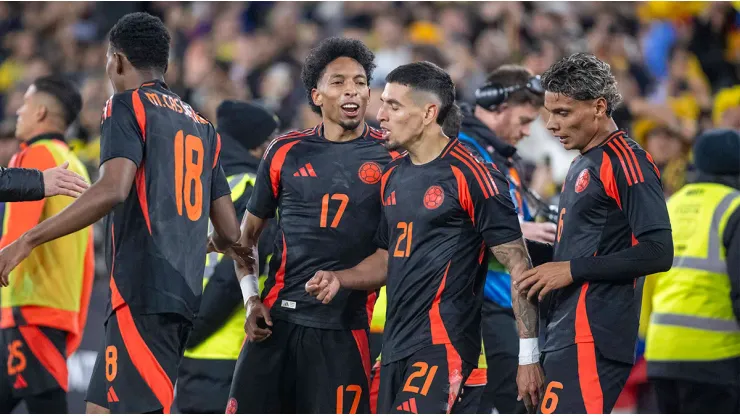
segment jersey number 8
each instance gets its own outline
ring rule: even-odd
[[[183,200],[185,206],[187,217],[192,221],[197,221],[202,214],[203,186],[201,180],[203,169],[204,150],[202,141],[199,137],[191,135],[185,136],[181,129],[175,136],[174,149],[175,183],[175,193],[178,215],[183,216]]]

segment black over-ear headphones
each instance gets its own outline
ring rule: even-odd
[[[480,106],[488,110],[493,110],[506,101],[509,95],[521,89],[526,88],[536,94],[544,95],[544,90],[541,83],[540,76],[538,75],[529,79],[525,85],[518,84],[506,87],[496,83],[488,83],[478,88],[475,92],[476,105]]]

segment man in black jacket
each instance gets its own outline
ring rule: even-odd
[[[67,170],[68,161],[61,165],[42,172],[36,169],[14,168],[6,168],[0,167],[0,202],[34,201],[53,196],[62,195],[76,197],[89,186],[82,177],[71,171]]]
[[[228,397],[235,365],[245,337],[243,302],[240,286],[235,274],[233,259],[214,252],[207,255],[204,277],[204,288],[200,311],[188,340],[186,352],[179,368],[176,403],[179,410],[184,413],[224,413]],[[278,119],[274,114],[259,105],[235,101],[224,101],[217,110],[217,127],[222,143],[221,161],[231,189],[231,194],[238,218],[243,216],[253,189],[255,175],[263,153],[278,127]],[[260,240],[259,249],[260,260],[259,270],[264,271],[274,238],[274,225],[269,223]]]

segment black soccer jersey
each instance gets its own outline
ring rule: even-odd
[[[574,160],[567,175],[560,198],[559,221],[554,252],[554,261],[567,261],[578,258],[607,255],[626,249],[637,243],[635,236],[651,231],[671,228],[658,171],[650,155],[621,131],[615,131],[603,144],[588,151]],[[639,316],[634,279],[627,277],[624,281],[592,282],[571,285],[553,292],[544,302],[547,308],[547,336],[544,351],[553,351],[581,342],[595,342],[600,351],[608,358],[629,363],[633,362]]]
[[[287,134],[276,139],[270,144],[260,165],[254,189],[247,208],[250,213],[261,218],[272,218],[277,212],[279,227],[269,268],[269,274],[262,294],[265,305],[271,308],[272,317],[311,327],[329,329],[360,329],[368,327],[368,292],[342,289],[330,303],[325,305],[306,292],[305,284],[318,270],[340,270],[353,267],[376,250],[373,240],[380,216],[379,188],[382,169],[391,159],[391,154],[384,147],[380,132],[367,126],[360,137],[346,142],[331,142],[323,136],[323,125],[311,129]]]
[[[383,214],[376,238],[377,245],[388,250],[387,309],[382,356],[384,363],[402,359],[427,346],[441,344],[451,345],[464,360],[472,364],[477,363],[481,347],[480,313],[489,252],[487,248],[509,242],[521,237],[517,213],[511,200],[506,179],[494,166],[477,161],[458,140],[452,140],[437,159],[423,165],[414,165],[408,156],[396,159],[386,167],[382,180]]]
[[[125,302],[136,313],[177,313],[192,319],[199,309],[211,201],[231,193],[219,161],[220,140],[213,126],[159,81],[145,83],[139,88],[114,95],[107,102],[103,113],[100,164],[114,158],[128,158],[137,165],[135,181],[127,199],[108,215],[107,259],[111,277],[111,306],[114,310]]]

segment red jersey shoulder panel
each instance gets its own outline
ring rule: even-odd
[[[442,152],[442,157],[448,159],[451,165],[456,166],[465,177],[470,187],[478,188],[475,190],[470,189],[473,193],[477,191],[481,193],[485,199],[499,194],[499,189],[494,180],[490,170],[496,168],[491,164],[487,164],[478,160],[456,139]]]

